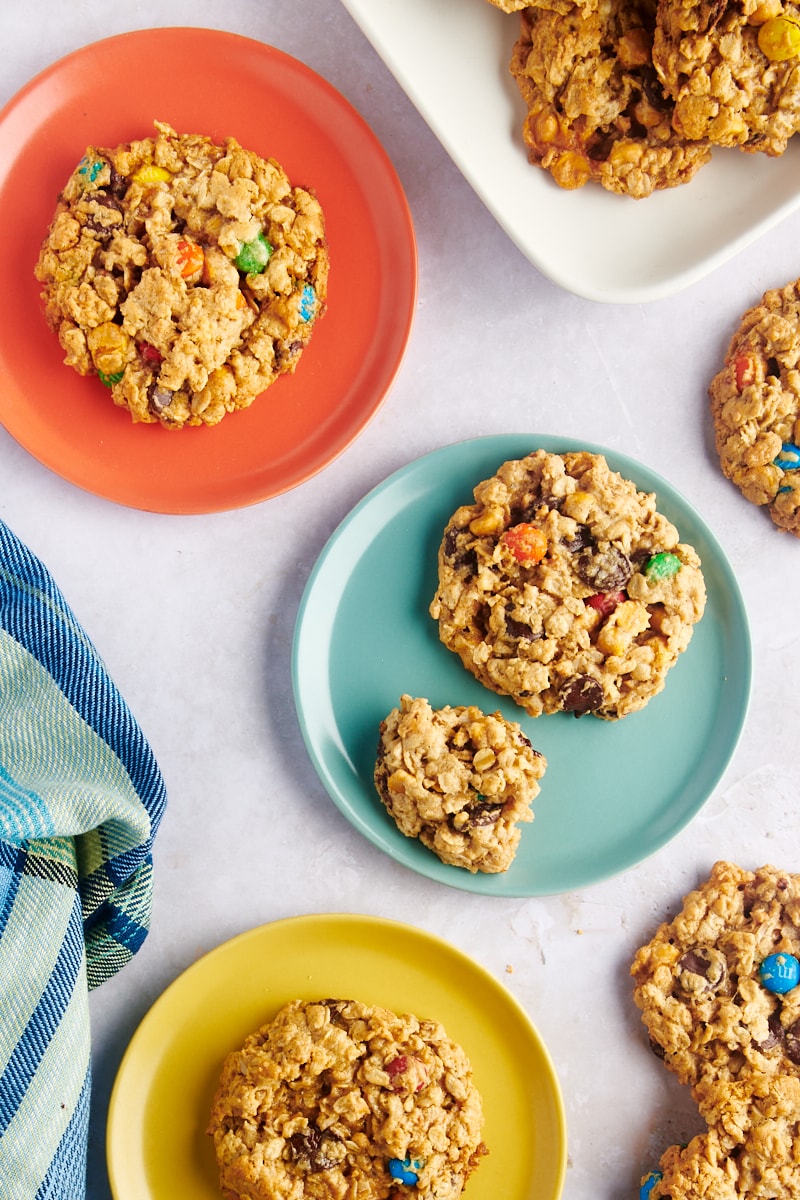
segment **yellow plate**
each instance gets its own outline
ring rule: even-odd
[[[566,1127],[560,1088],[549,1054],[522,1007],[491,975],[446,942],[420,930],[385,919],[338,914],[297,917],[262,926],[228,941],[196,962],[168,987],[141,1022],[122,1060],[110,1101],[107,1136],[108,1176],[116,1200],[220,1200],[212,1145],[204,1131],[223,1058],[290,999],[351,998],[440,1021],[471,1058],[477,1086],[483,1095],[489,1153],[466,1188],[470,1200],[559,1200],[566,1166]]]

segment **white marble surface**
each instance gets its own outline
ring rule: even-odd
[[[408,196],[418,236],[420,302],[408,353],[390,396],[358,441],[322,474],[282,497],[239,511],[199,517],[160,516],[124,508],[77,489],[45,469],[0,428],[0,516],[44,559],[87,629],[153,745],[169,786],[169,807],[156,843],[156,891],[152,932],[133,963],[91,997],[95,1074],[88,1196],[109,1200],[104,1159],[105,1112],[114,1076],[127,1042],[152,1002],[197,956],[246,928],[295,914],[336,911],[392,916],[445,937],[501,979],[529,1012],[552,1054],[564,1094],[570,1135],[564,1200],[626,1200],[665,1144],[696,1130],[692,1104],[645,1047],[627,979],[631,955],[658,922],[719,856],[753,866],[769,861],[800,871],[800,838],[796,816],[800,774],[793,733],[800,657],[796,612],[800,581],[800,546],[743,501],[717,470],[709,428],[706,387],[741,312],[763,293],[800,274],[800,215],[788,220],[684,294],[642,306],[603,306],[566,294],[536,272],[484,209],[338,0],[141,0],[119,7],[95,0],[0,5],[0,103],[56,58],[88,41],[130,29],[180,24],[223,28],[269,42],[301,59],[335,85],[368,120],[391,156]],[[290,697],[290,648],[298,600],[316,557],[335,526],[367,491],[401,465],[445,443],[485,434],[531,430],[599,442],[637,458],[668,478],[702,512],[728,553],[742,588],[752,624],[755,671],[750,715],[731,765],[703,810],[670,845],[623,875],[580,892],[548,898],[494,900],[449,889],[410,874],[363,840],[330,803],[306,756]]]

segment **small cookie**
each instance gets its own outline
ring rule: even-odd
[[[117,405],[128,410],[133,422],[158,423],[170,429],[219,423],[227,413],[246,407],[281,375],[293,371],[326,304],[328,257],[322,208],[310,190],[292,185],[280,165],[242,148],[232,137],[219,146],[206,136],[177,134],[170,126],[156,121],[157,135],[110,149],[89,147],[66,183],[36,265],[47,321],[58,337],[67,363],[81,375],[99,375]]]
[[[533,717],[563,711],[615,720],[641,708],[664,687],[666,674],[687,647],[705,606],[705,587],[697,552],[680,541],[678,530],[656,510],[656,496],[637,491],[635,484],[609,469],[604,456],[582,451],[559,455],[539,450],[518,461],[510,461],[474,489],[475,504],[460,507],[448,522],[439,551],[439,583],[429,612],[439,625],[439,638],[487,688],[509,696]]]
[[[665,89],[674,102],[673,125],[683,137],[775,156],[782,154],[800,122],[800,7],[780,0],[742,0],[734,5],[712,0],[659,0],[652,59]]]
[[[516,723],[507,721],[499,712],[487,716],[476,706],[434,709],[426,699],[402,695],[399,705],[381,723],[374,781],[384,805],[405,837],[416,837],[444,862],[473,872],[498,873],[509,869],[520,842],[519,823],[534,820],[531,807],[547,764]]]
[[[222,1193],[231,1200],[275,1200],[337,1200],[356,1196],[361,1200],[398,1200],[406,1184],[420,1200],[456,1200],[487,1150],[482,1140],[482,1104],[465,1051],[448,1037],[440,1023],[349,1000],[292,1001],[225,1059],[207,1130],[214,1142]]]
[[[723,474],[738,487],[745,498],[756,505],[765,506],[775,525],[800,537],[800,378],[797,371],[800,358],[800,281],[766,292],[759,303],[745,313],[729,345],[724,366],[711,381],[709,391],[716,446]]]
[[[565,13],[532,6],[522,12],[520,36],[513,51],[510,69],[528,109],[522,130],[530,161],[548,171],[559,186],[573,190],[592,180],[613,192],[643,199],[656,190],[686,183],[710,157],[710,146],[689,142],[671,127],[672,102],[664,93],[651,62],[655,5],[649,0],[600,0],[594,6],[571,4]]]
[[[635,983],[634,996],[654,1051],[690,1090],[709,1129],[682,1147],[669,1147],[647,1185],[651,1200],[692,1200],[699,1196],[752,1200],[800,1195],[800,1150],[796,1134],[800,1117],[800,877],[766,866],[750,872],[724,860],[715,864],[709,879],[685,897],[680,914],[659,927],[651,941],[636,953],[631,971]]]

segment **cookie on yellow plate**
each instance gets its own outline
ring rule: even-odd
[[[357,1196],[361,1200],[394,1200],[411,1193],[418,1200],[457,1200],[487,1150],[482,1138],[483,1108],[466,1052],[448,1036],[440,1022],[346,999],[297,1000],[285,1004],[274,1017],[226,1057],[207,1129],[213,1139],[223,1196],[251,1200],[336,1200]]]

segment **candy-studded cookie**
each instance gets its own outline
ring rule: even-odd
[[[781,154],[800,124],[800,7],[780,0],[744,0],[732,5],[713,0],[659,0],[653,59],[661,81],[675,103],[673,125],[684,137],[774,155]]]
[[[698,554],[681,540],[677,529],[656,508],[656,498],[609,468],[604,456],[581,451],[560,455],[538,450],[520,460],[509,461],[474,489],[474,503],[458,509],[447,524],[439,552],[439,584],[429,611],[438,622],[440,639],[476,678],[493,691],[510,696],[533,717],[563,711],[615,720],[641,708],[664,687],[667,673],[687,646],[705,607],[706,592]]]
[[[650,942],[637,952],[631,970],[635,982],[634,997],[654,1051],[690,1090],[709,1129],[683,1146],[670,1146],[645,1184],[651,1200],[692,1200],[700,1196],[734,1200],[765,1200],[800,1195],[800,1144],[797,1137],[800,1109],[800,877],[768,865],[751,872],[728,862],[717,862],[707,880],[685,897],[679,915],[661,925]]]
[[[292,1001],[225,1059],[207,1132],[213,1137],[223,1195],[231,1200],[302,1200],[343,1200],[399,1200],[409,1194],[424,1200],[456,1200],[487,1150],[482,1140],[482,1103],[467,1055],[438,1022],[353,1001],[328,999],[314,1002]]]
[[[708,145],[688,142],[670,123],[674,104],[665,94],[653,67],[654,0],[600,0],[595,4],[570,4],[565,13],[536,5],[522,11],[520,35],[512,55],[511,70],[528,110],[522,130],[530,161],[546,169],[562,188],[575,189],[593,180],[612,192],[643,198],[660,189],[686,183],[711,156]]]
[[[328,260],[323,213],[312,191],[292,184],[279,164],[244,149],[231,136],[220,146],[204,135],[177,133],[166,124],[155,122],[156,135],[109,149],[90,146],[65,184],[35,269],[42,290],[46,319],[59,338],[67,364],[83,376],[96,375],[110,390],[114,403],[128,411],[134,422],[159,423],[169,428],[217,424],[228,413],[246,407],[281,375],[294,370],[326,303]]]
[[[488,716],[475,706],[432,708],[428,700],[403,695],[398,706],[381,723],[374,778],[382,802],[404,835],[417,838],[446,863],[474,872],[497,873],[509,869],[520,842],[520,823],[533,820],[532,806],[547,764],[516,723],[508,721],[498,712]]]
[[[723,474],[735,484],[748,501],[766,508],[776,526],[800,537],[800,377],[797,370],[800,359],[800,281],[766,292],[759,303],[745,313],[730,342],[723,367],[712,380],[709,389],[716,446]]]

